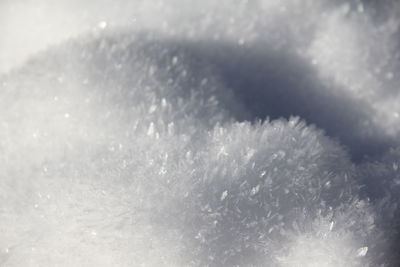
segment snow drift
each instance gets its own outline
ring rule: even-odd
[[[325,266],[398,266],[397,246],[399,226],[398,138],[399,134],[398,53],[398,5],[389,2],[379,5],[354,1],[265,1],[227,1],[196,4],[179,1],[148,3],[137,1],[131,10],[121,1],[109,14],[109,21],[101,21],[95,29],[83,32],[81,36],[37,52],[47,41],[41,40],[30,48],[36,52],[25,63],[1,75],[0,174],[0,263],[5,266]],[[135,27],[126,23],[131,13],[135,15]],[[159,10],[163,11],[156,19],[147,18]],[[74,30],[55,41],[73,36]],[[28,10],[30,2],[21,3]],[[98,4],[108,6],[108,0]]]

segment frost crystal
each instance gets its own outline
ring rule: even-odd
[[[221,195],[220,200],[222,201],[228,196],[228,192],[225,190]]]
[[[368,247],[363,247],[359,248],[356,252],[356,253],[358,257],[362,257],[366,256],[366,255],[368,251]]]

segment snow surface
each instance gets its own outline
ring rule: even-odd
[[[0,77],[0,266],[230,266],[313,267],[399,266],[400,194],[400,95],[398,90],[400,5],[393,1],[263,0],[171,1],[78,1],[21,0],[1,2]]]

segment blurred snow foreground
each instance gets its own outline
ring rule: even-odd
[[[100,22],[97,28],[34,55],[24,64],[0,76],[0,101],[0,266],[259,266],[304,267],[399,266],[397,245],[400,227],[400,165],[399,135],[400,131],[399,60],[399,5],[388,1],[367,2],[275,0],[196,2],[175,1],[151,3],[135,1],[136,26],[109,27],[106,21]],[[124,1],[118,2],[121,10],[127,11]]]

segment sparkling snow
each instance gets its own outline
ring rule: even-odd
[[[5,0],[0,5],[0,266],[213,266],[324,267],[399,266],[400,256],[397,246],[400,239],[400,123],[399,64],[400,4],[394,1],[330,0],[258,0],[185,1],[103,0],[94,1]]]

